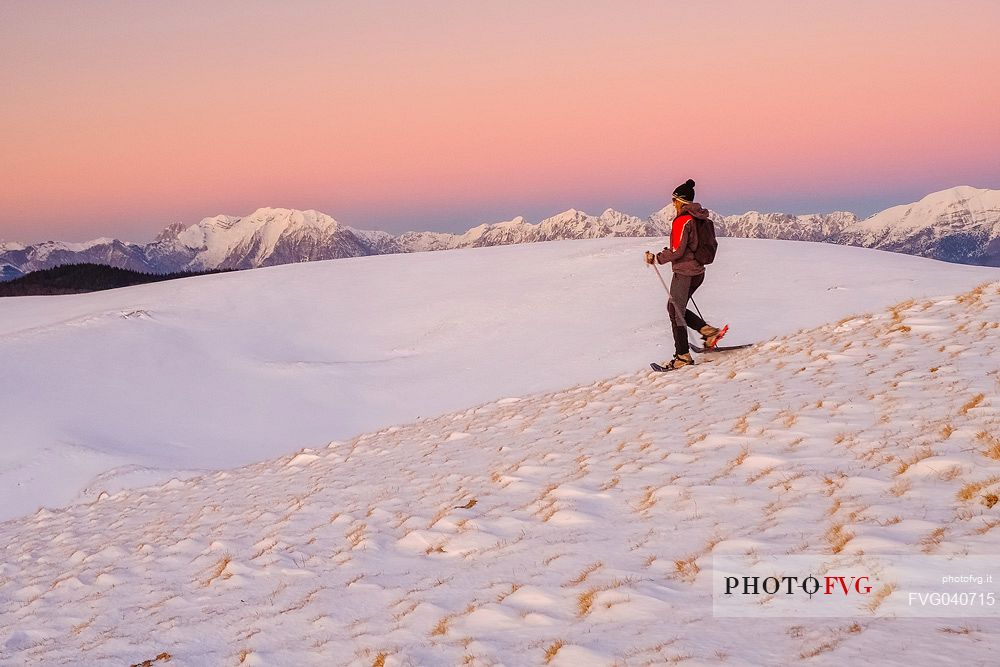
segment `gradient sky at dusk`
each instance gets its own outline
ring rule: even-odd
[[[717,211],[871,212],[955,185],[1000,188],[1000,2],[996,0],[763,1],[563,2],[277,1],[65,2],[2,0],[0,6],[0,239],[30,242],[45,239],[82,240],[103,235],[145,241],[170,222],[192,223],[217,213],[246,214],[263,205],[319,209],[350,225],[396,232],[412,229],[460,230],[522,214],[535,221],[573,206],[596,214],[609,207],[644,216],[666,204],[672,187],[690,176],[698,181],[698,200]]]

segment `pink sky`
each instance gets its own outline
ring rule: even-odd
[[[146,241],[169,222],[192,222],[218,213],[244,214],[262,206],[315,208],[363,228],[457,230],[522,214],[534,220],[574,206],[597,214],[608,206],[643,216],[665,204],[674,185],[695,177],[701,202],[726,214],[752,209],[797,212],[845,210],[867,213],[958,184],[1000,188],[1000,3],[995,0],[840,2],[410,2],[56,2],[5,0],[0,6],[0,239],[28,241],[111,236]]]

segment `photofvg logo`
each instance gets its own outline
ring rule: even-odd
[[[720,617],[1000,617],[1000,577],[994,578],[1000,568],[1000,556],[929,556],[867,555],[852,557],[820,555],[766,556],[753,554],[741,556],[718,555],[713,558],[713,614]]]
[[[802,593],[810,596],[817,595],[868,595],[872,589],[869,576],[824,575],[820,577],[809,575],[805,577],[791,576],[726,576],[725,581],[725,594],[758,595],[762,593],[768,595],[793,595]]]

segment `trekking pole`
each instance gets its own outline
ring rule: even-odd
[[[705,321],[705,319],[693,298],[693,296],[689,297],[689,299],[694,306],[700,318],[704,321]]]
[[[669,288],[665,282],[659,270],[657,265],[655,263],[651,265],[655,271],[664,289],[667,293],[669,298],[670,291]]]

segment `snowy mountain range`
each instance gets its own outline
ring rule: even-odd
[[[610,209],[598,216],[571,209],[532,225],[521,216],[508,221],[477,226],[462,234],[431,232],[407,232],[399,236],[350,227],[321,212],[264,207],[245,217],[219,215],[188,226],[178,223],[168,227],[151,243],[142,245],[104,238],[81,244],[46,242],[30,245],[0,243],[0,280],[9,280],[28,272],[70,263],[99,263],[146,272],[161,273],[190,270],[245,269],[299,262],[384,254],[529,243],[541,241],[614,237],[665,237],[674,214],[671,205],[643,219]],[[929,195],[916,203],[890,208],[864,220],[849,212],[803,215],[750,212],[741,215],[715,216],[719,236],[826,242],[879,249],[960,263],[1000,267],[1000,191],[961,186]]]
[[[892,207],[863,220],[848,212],[794,216],[778,213],[749,213],[717,219],[717,232],[721,236],[816,241],[879,249],[959,263],[1000,267],[1000,191],[961,186],[930,194],[916,203]]]

